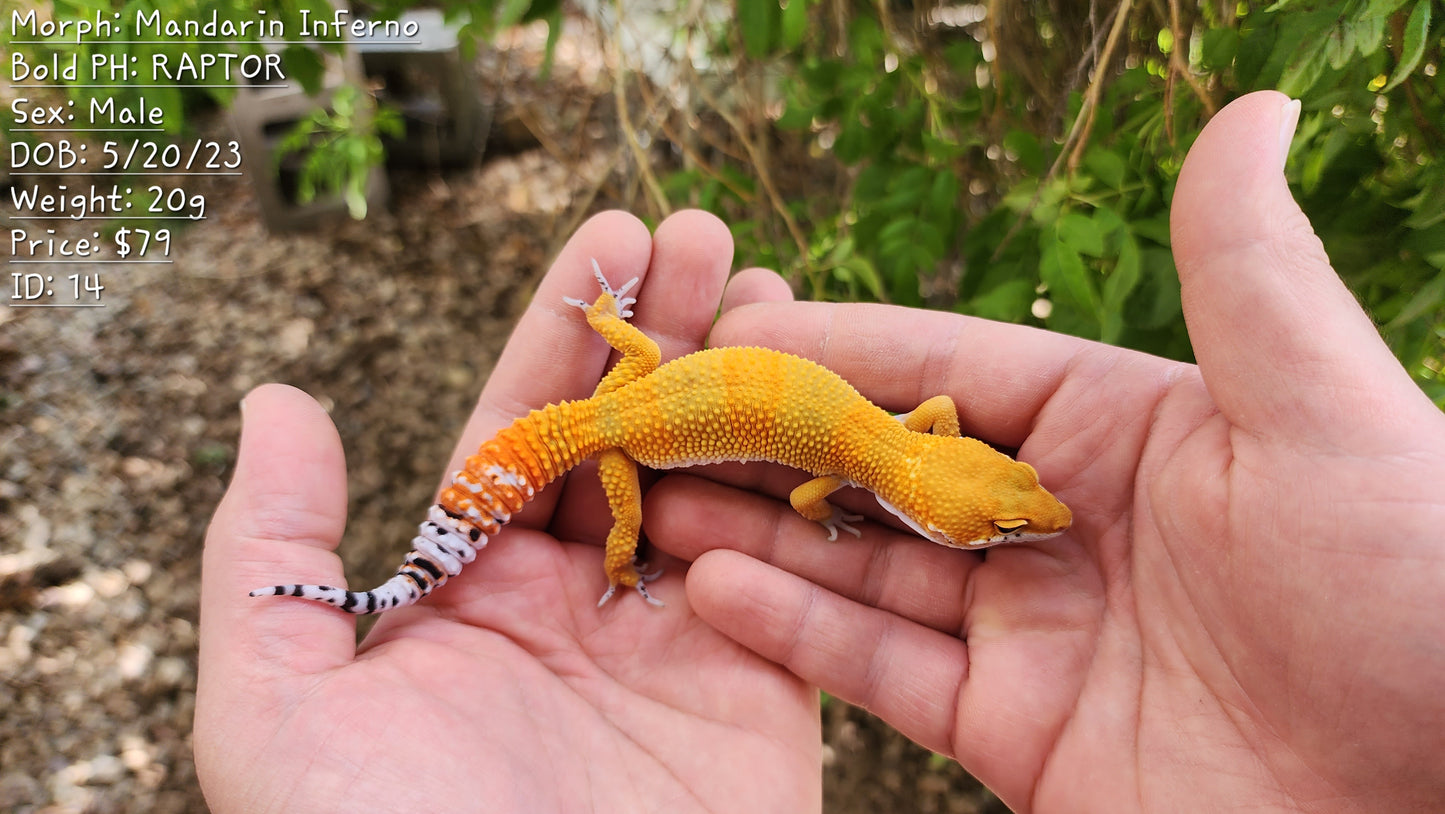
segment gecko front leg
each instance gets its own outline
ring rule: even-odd
[[[864,519],[861,515],[846,514],[826,500],[827,496],[848,484],[844,479],[836,476],[821,476],[801,484],[790,493],[790,503],[797,512],[805,518],[819,523],[827,530],[829,542],[836,540],[840,529],[850,533],[857,537],[861,537],[861,531],[849,524]]]

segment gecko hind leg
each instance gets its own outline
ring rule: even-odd
[[[907,429],[917,432],[924,432],[942,436],[957,437],[961,435],[960,423],[956,407],[952,399],[944,394],[930,398],[918,405],[913,411],[895,416]]]
[[[634,277],[617,289],[613,289],[600,269],[600,265],[593,257],[591,261],[594,277],[598,282],[602,293],[595,305],[578,298],[563,297],[565,303],[589,311],[594,307],[610,311],[611,315],[624,320],[634,315],[629,306],[636,303],[636,298],[626,297],[625,293],[638,283],[639,277]]]
[[[597,455],[599,474],[613,518],[613,525],[607,537],[604,559],[604,569],[610,585],[599,602],[599,607],[611,599],[619,586],[632,587],[652,606],[663,606],[663,602],[651,596],[645,584],[661,575],[661,570],[645,574],[638,570],[636,551],[641,525],[641,490],[639,485],[637,464],[618,448],[605,449]]]
[[[661,576],[662,572],[660,569],[652,572],[638,575],[638,581],[633,587],[648,604],[655,607],[665,607],[666,603],[650,594],[646,587],[646,583],[652,581]],[[616,593],[618,585],[613,583],[604,593],[597,603],[597,607],[601,607],[608,603]]]
[[[614,290],[604,277],[595,258],[592,262],[594,273],[603,291],[591,305],[577,298],[564,298],[565,303],[584,309],[589,325],[611,346],[623,356],[603,378],[596,387],[593,395],[601,395],[626,385],[653,372],[660,364],[660,349],[656,342],[625,320],[633,314],[629,307],[636,299],[622,296],[638,282],[636,277]]]

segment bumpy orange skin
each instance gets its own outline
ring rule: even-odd
[[[790,502],[801,515],[824,525],[833,540],[840,530],[862,536],[850,523],[860,518],[844,514],[825,500],[830,493],[850,483],[871,490],[885,507],[924,537],[947,546],[972,547],[1049,538],[1069,528],[1071,512],[1040,485],[1035,470],[960,434],[954,402],[942,395],[929,399],[908,415],[895,418],[869,402],[842,378],[812,361],[759,347],[704,350],[661,365],[658,345],[626,320],[629,283],[615,292],[593,264],[603,292],[593,304],[567,299],[585,310],[588,323],[622,356],[588,399],[550,405],[518,419],[469,457],[431,509],[398,573],[379,588],[360,592],[320,585],[280,585],[256,590],[253,595],[287,595],[324,602],[351,613],[373,613],[414,603],[461,570],[505,523],[544,487],[586,459],[595,457],[613,518],[606,546],[607,601],[619,586],[635,587],[652,603],[634,559],[642,519],[637,464],[663,469],[720,461],[772,461],[808,471],[816,476],[793,491]]]
[[[637,462],[658,469],[727,460],[765,460],[784,464],[821,476],[834,476],[869,490],[951,544],[966,547],[996,543],[996,521],[1026,520],[1019,533],[1035,540],[1061,532],[1072,522],[1069,510],[1040,486],[1035,470],[973,439],[915,431],[867,400],[842,378],[813,362],[776,351],[757,348],[719,348],[684,356],[597,401],[596,423],[604,438]],[[945,398],[951,423],[942,429],[957,434],[957,417]]]
[[[687,355],[587,400],[552,405],[519,420],[471,457],[459,478],[482,482],[489,467],[501,467],[536,491],[587,457],[602,456],[602,480],[615,519],[604,562],[610,585],[634,586],[639,578],[632,564],[641,521],[640,496],[634,462],[659,470],[720,461],[772,461],[804,470],[821,477],[800,487],[793,502],[804,516],[822,522],[834,512],[823,498],[844,483],[862,486],[908,518],[927,537],[947,546],[979,547],[1013,539],[1042,539],[1065,530],[1072,520],[1069,510],[1040,485],[1034,470],[974,439],[916,431],[866,400],[842,378],[816,363],[780,352],[758,348],[718,348]],[[450,512],[461,514],[475,505],[466,489],[455,484],[443,492],[442,505]],[[530,495],[520,488],[506,495],[506,513],[514,513]],[[944,399],[943,431],[958,432],[951,402]],[[1012,537],[1001,538],[996,522],[1025,521]],[[490,516],[480,526],[488,537],[496,531]]]

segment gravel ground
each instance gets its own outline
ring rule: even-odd
[[[231,179],[206,187],[208,220],[176,235],[175,264],[105,271],[104,309],[0,309],[0,803],[0,812],[204,812],[191,757],[200,545],[235,458],[239,399],[257,383],[283,380],[309,391],[333,414],[347,451],[351,504],[345,556],[353,583],[375,583],[389,573],[430,498],[438,471],[494,360],[558,243],[580,215],[609,201],[597,192],[618,154],[602,115],[610,89],[596,75],[568,65],[565,43],[552,86],[534,86],[524,78],[536,61],[534,41],[503,66],[488,65],[506,108],[547,103],[522,118],[548,120],[556,133],[599,135],[566,161],[534,148],[448,175],[393,175],[390,211],[305,234],[273,235],[260,225],[249,188]],[[953,763],[936,759],[858,709],[833,701],[824,714],[827,811],[997,812],[1005,810]]]

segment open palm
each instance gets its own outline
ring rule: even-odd
[[[817,691],[703,624],[687,608],[678,563],[654,588],[669,606],[654,609],[630,593],[596,609],[604,587],[600,544],[612,522],[595,475],[582,470],[548,488],[469,568],[421,606],[391,612],[355,647],[354,619],[317,603],[247,597],[250,588],[290,579],[337,584],[341,563],[333,553],[345,521],[345,470],[339,441],[324,411],[300,391],[270,385],[247,396],[240,457],[234,479],[208,534],[204,566],[201,669],[194,737],[198,770],[212,810],[253,812],[306,810],[409,811],[806,811],[821,805]],[[714,315],[731,258],[730,238],[720,222],[694,212],[671,218],[653,238],[637,220],[613,212],[590,220],[564,249],[498,364],[449,468],[512,418],[552,401],[588,395],[605,368],[609,350],[562,297],[593,295],[592,257],[617,281],[662,270],[642,284],[636,321],[671,357],[699,348]]]
[[[1073,529],[1060,540],[971,554],[944,550],[877,524],[859,544],[829,545],[767,493],[786,495],[781,474],[723,470],[715,479],[670,476],[651,493],[646,520],[655,543],[693,563],[687,595],[703,619],[824,689],[867,706],[923,745],[956,757],[1018,811],[1441,810],[1445,796],[1445,418],[1415,388],[1335,275],[1283,182],[1280,137],[1293,127],[1283,96],[1266,92],[1242,99],[1220,114],[1195,144],[1178,185],[1173,213],[1174,243],[1198,368],[1030,329],[881,306],[765,303],[726,313],[712,334],[714,344],[757,342],[818,359],[885,406],[902,410],[940,391],[959,403],[965,431],[1018,450],[1076,515]],[[755,272],[733,287],[769,285]]]
[[[588,256],[618,280],[645,273],[636,320],[671,357],[700,346],[720,298],[723,311],[710,344],[761,344],[797,352],[837,370],[880,404],[903,412],[939,392],[955,398],[966,432],[1017,450],[1075,513],[1075,528],[1057,540],[972,553],[940,548],[874,518],[859,541],[830,543],[780,499],[801,476],[770,467],[728,467],[662,479],[643,503],[650,540],[692,566],[673,563],[656,590],[669,607],[655,610],[627,595],[598,611],[606,504],[586,471],[552,486],[459,577],[420,606],[388,614],[358,650],[350,619],[313,603],[250,600],[247,589],[280,581],[336,582],[345,499],[340,447],[321,409],[294,391],[268,387],[249,396],[238,472],[208,536],[203,591],[201,674],[195,736],[198,772],[215,811],[275,811],[303,805],[376,810],[805,811],[819,808],[818,709],[806,681],[869,707],[920,743],[956,757],[1019,811],[1440,810],[1445,786],[1445,420],[1409,381],[1333,273],[1281,178],[1280,136],[1292,128],[1282,95],[1261,93],[1226,107],[1195,144],[1175,192],[1174,243],[1198,368],[1030,329],[895,308],[792,303],[776,275],[749,270],[719,292],[731,252],[722,226],[693,212],[667,220],[654,238],[619,214],[594,218],[563,251],[505,353],[459,446],[458,457],[515,416],[549,401],[589,394],[608,352],[561,297],[589,295]],[[867,496],[841,496],[848,510],[862,510]]]

